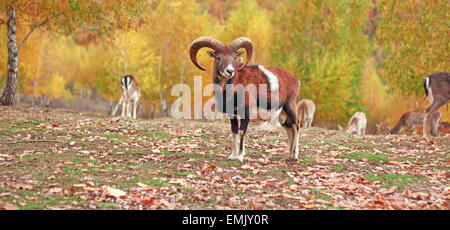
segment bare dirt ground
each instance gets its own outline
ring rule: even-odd
[[[131,121],[92,114],[81,114],[64,110],[34,110],[17,107],[0,107],[0,209],[445,209],[449,210],[450,192],[449,178],[450,160],[450,136],[436,138],[436,145],[427,145],[421,136],[366,136],[362,138],[353,137],[338,131],[315,128],[301,130],[300,149],[301,160],[295,163],[283,161],[287,149],[287,136],[282,128],[269,132],[258,131],[257,125],[250,125],[247,142],[247,154],[244,163],[226,160],[231,151],[231,133],[227,121],[179,121],[168,119]]]

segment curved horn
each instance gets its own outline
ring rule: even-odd
[[[241,48],[245,48],[247,53],[247,58],[245,64],[240,67],[239,70],[245,67],[249,62],[252,56],[253,52],[253,43],[249,38],[245,37],[241,37],[236,39],[228,46],[233,50],[236,51]]]
[[[206,71],[203,67],[198,64],[197,58],[197,54],[200,49],[204,47],[207,47],[212,49],[217,52],[219,52],[225,49],[225,45],[221,42],[213,38],[209,37],[200,37],[193,41],[190,48],[190,56],[191,60],[195,66],[201,70]]]

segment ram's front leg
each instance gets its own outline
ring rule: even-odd
[[[238,119],[236,118],[231,118],[230,121],[231,125],[231,129],[233,136],[232,150],[232,154],[228,157],[228,159],[233,160],[237,159],[237,158],[239,155],[239,148],[240,142],[239,144],[240,138],[238,133],[239,127]]]
[[[243,163],[246,152],[245,154],[245,137],[248,126],[250,120],[248,119],[245,119],[241,120],[238,134],[239,134],[240,141],[239,148],[239,154],[237,158],[237,159]]]

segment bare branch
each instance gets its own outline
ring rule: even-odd
[[[57,14],[56,14],[51,17],[48,18],[32,26],[32,27],[29,32],[28,32],[24,38],[19,44],[17,48],[20,50],[20,49],[25,42],[34,31],[38,28],[48,23],[52,20],[62,15],[63,14],[62,12]]]

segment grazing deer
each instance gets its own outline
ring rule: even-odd
[[[350,119],[348,125],[348,126],[345,130],[348,134],[352,134],[355,133],[359,136],[364,136],[365,134],[366,129],[367,121],[365,113],[361,112],[356,112]]]
[[[297,105],[297,109],[299,122],[301,126],[305,128],[312,127],[313,119],[315,112],[316,108],[314,102],[308,99],[302,99]]]
[[[387,122],[383,121],[375,125],[376,127],[376,134],[379,135],[385,135],[390,134],[390,132],[392,128],[392,126],[390,126]]]
[[[446,72],[441,72],[430,75],[424,79],[424,87],[426,96],[430,103],[430,106],[426,109],[425,114],[423,121],[423,135],[425,139],[426,139],[428,143],[433,143],[430,136],[433,117],[433,114],[442,106],[450,102],[450,73]]]
[[[122,112],[121,116],[136,119],[137,115],[137,104],[140,98],[140,88],[136,81],[134,77],[130,75],[127,75],[121,78],[121,87],[122,95],[119,102],[118,103],[113,110],[111,114],[113,116],[115,115],[121,103],[122,105]],[[133,103],[133,111],[131,111],[131,103]]]
[[[440,135],[450,134],[450,123],[446,122],[441,122],[438,129],[440,134],[442,134]]]
[[[390,130],[390,134],[398,134],[402,132],[403,130],[407,130],[409,132],[415,128],[418,127],[422,127],[425,114],[426,110],[424,109],[420,109],[408,112],[407,112],[402,115],[400,119],[394,127]],[[439,112],[435,112],[432,116],[431,133],[433,135],[438,137],[439,133],[438,129],[441,116]]]

